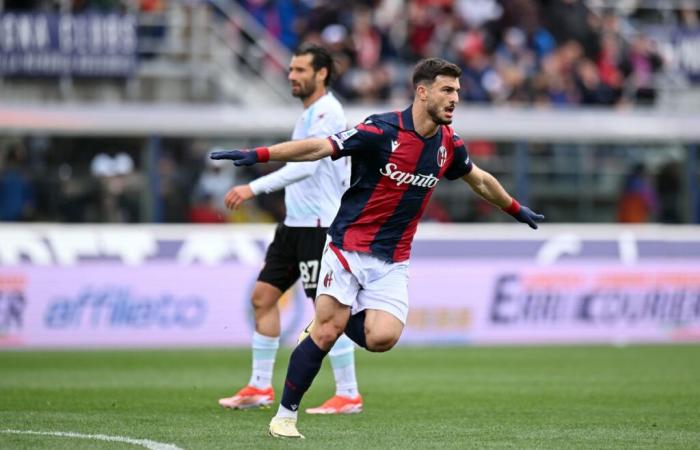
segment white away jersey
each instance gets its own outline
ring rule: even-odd
[[[254,194],[267,193],[285,188],[286,217],[283,224],[292,227],[329,227],[337,212],[342,195],[349,185],[350,175],[350,158],[345,158],[335,161],[328,157],[317,161],[289,162],[283,168],[249,183]],[[347,122],[341,105],[335,97],[329,92],[305,109],[295,126],[292,137],[295,140],[313,137],[326,137],[347,129]]]

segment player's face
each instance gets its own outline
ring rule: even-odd
[[[459,102],[459,97],[460,83],[458,78],[451,77],[443,75],[438,75],[432,85],[427,88],[427,103],[426,105],[427,111],[434,123],[438,125],[448,125],[452,123],[453,116],[456,104]]]
[[[293,96],[302,99],[310,97],[315,92],[318,87],[318,81],[317,76],[318,72],[314,71],[312,64],[313,56],[309,54],[302,54],[304,55],[293,56],[289,68],[288,80],[290,81]]]

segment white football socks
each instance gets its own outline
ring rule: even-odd
[[[253,333],[252,342],[252,372],[250,380],[248,384],[261,389],[271,386],[274,364],[277,351],[279,347],[279,337],[270,337],[259,334],[257,331]]]
[[[354,342],[344,334],[342,334],[329,352],[329,357],[332,369],[333,369],[336,386],[336,395],[353,398],[357,397],[359,394],[355,370],[354,351]]]
[[[287,417],[296,419],[298,411],[293,411],[284,407],[280,402],[280,404],[278,410],[276,414],[276,417]]]

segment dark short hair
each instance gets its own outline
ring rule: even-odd
[[[310,43],[304,43],[294,52],[294,56],[299,56],[308,54],[312,55],[312,66],[315,72],[317,72],[323,68],[327,69],[328,74],[324,82],[327,87],[331,80],[335,75],[334,60],[329,51],[325,48],[316,44]]]
[[[458,66],[443,59],[439,58],[430,58],[419,61],[416,65],[413,72],[412,80],[414,88],[423,83],[432,84],[438,75],[443,75],[458,78],[461,76],[462,71]]]

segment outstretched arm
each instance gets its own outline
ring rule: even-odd
[[[474,192],[484,199],[497,206],[520,222],[527,223],[532,229],[538,229],[537,222],[544,220],[544,216],[536,213],[525,206],[521,206],[516,200],[509,195],[497,179],[489,173],[473,165],[472,170],[462,177],[470,186]]]
[[[235,186],[228,191],[224,199],[227,208],[231,209],[235,209],[244,202],[262,193],[268,193],[273,192],[312,176],[320,163],[319,161],[306,161],[288,164],[278,170],[257,179],[248,184]]]
[[[325,138],[310,138],[301,140],[289,141],[274,145],[270,147],[259,147],[253,150],[238,150],[216,151],[209,156],[213,159],[226,159],[234,161],[234,165],[239,166],[244,166],[271,161],[281,161],[285,162],[294,161],[314,161],[333,154],[333,148],[330,142]]]

